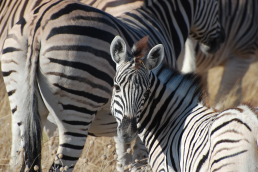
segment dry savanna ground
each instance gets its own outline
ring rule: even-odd
[[[113,138],[109,138],[99,137],[101,138],[88,137],[84,150],[76,166],[74,171],[79,172],[83,171],[92,172],[99,171],[106,172],[115,171],[115,166],[116,162],[115,157],[115,146]],[[0,127],[1,125],[0,134],[0,172],[10,171],[9,162],[11,147],[11,115],[4,84],[1,78],[0,83]],[[251,66],[249,70],[245,76],[242,83],[242,102],[249,102],[258,107],[258,62],[254,62]],[[56,148],[58,141],[57,137],[52,141],[47,140],[46,135],[44,135],[43,144],[42,161],[43,167],[43,171],[46,171],[53,161]],[[218,83],[220,82],[223,69],[222,67],[216,67],[209,71],[208,87],[209,95],[209,99],[210,105],[213,105],[214,98],[218,89]],[[238,90],[236,88],[231,91],[230,97],[225,101],[225,108],[230,107],[233,103],[238,95],[234,90]],[[49,145],[53,144],[52,150],[49,149]]]

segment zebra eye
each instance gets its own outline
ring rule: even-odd
[[[145,98],[149,96],[150,91],[148,89],[144,94],[144,96]]]
[[[120,92],[120,87],[118,85],[114,85],[115,90],[116,92]]]

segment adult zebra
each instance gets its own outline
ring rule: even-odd
[[[117,18],[94,8],[72,1],[52,1],[38,7],[19,21],[10,32],[5,42],[2,57],[2,70],[13,114],[17,117],[17,122],[20,126],[22,135],[24,135],[25,157],[27,165],[40,164],[40,152],[41,126],[45,121],[48,113],[53,114],[59,129],[59,143],[58,154],[63,154],[62,162],[71,172],[80,155],[86,139],[90,125],[96,115],[98,119],[106,119],[105,123],[111,123],[106,130],[100,130],[99,126],[91,127],[93,135],[102,136],[113,136],[116,132],[116,124],[114,118],[106,117],[110,112],[110,105],[111,91],[113,84],[113,77],[115,73],[115,65],[110,57],[109,50],[110,43],[115,35],[121,35],[128,40],[127,44],[130,48],[135,40],[145,35],[154,35],[151,44],[162,43],[166,47],[165,60],[169,65],[176,68],[176,59],[186,38],[191,30],[199,40],[208,45],[210,53],[218,49],[221,39],[221,29],[218,21],[217,6],[217,0],[207,1],[203,0],[183,1],[176,0],[174,1],[146,1],[143,7]]]
[[[196,42],[193,40],[188,40],[191,41],[190,46],[194,46],[194,47],[193,50],[198,50],[190,55],[185,57],[197,60],[196,61],[196,72],[201,74],[207,77],[207,71],[211,68],[217,66],[223,66],[224,68],[220,85],[218,92],[215,98],[215,105],[217,109],[223,109],[223,102],[227,97],[229,93],[238,81],[238,89],[237,91],[240,95],[237,100],[234,104],[239,104],[241,100],[241,90],[242,79],[249,68],[250,64],[257,59],[258,55],[258,23],[257,19],[258,15],[258,0],[219,0],[219,8],[221,19],[222,26],[225,30],[225,40],[220,49],[216,54],[210,55],[204,53],[198,49],[198,45],[195,49]],[[183,69],[187,72],[191,72],[195,71],[195,68],[188,68],[189,62],[186,61],[183,65]],[[194,56],[194,59],[190,56]]]
[[[151,71],[159,66],[164,56],[164,47],[161,45],[157,45],[149,51],[146,37],[139,41],[132,49],[132,54],[129,56],[123,52],[127,49],[124,40],[118,36],[112,41],[110,48],[112,58],[116,64],[117,71],[114,80],[114,86],[111,104],[111,111],[118,123],[118,137],[123,141],[130,141],[138,134],[149,151],[149,162],[154,171],[171,171],[197,172],[238,171],[240,172],[245,171],[252,172],[257,171],[257,163],[258,154],[257,150],[258,136],[258,117],[252,109],[246,105],[241,105],[235,108],[229,109],[220,113],[206,106],[202,102],[202,90],[199,77],[193,74],[189,74],[183,75],[173,69],[163,66],[157,69],[158,76]]]
[[[30,12],[38,6],[42,4],[51,1],[49,0],[25,0],[21,1],[17,0],[3,0],[1,1],[0,2],[0,19],[1,23],[0,28],[0,50],[2,53],[2,48],[5,40],[8,34],[8,31],[13,27],[15,23],[19,21],[22,17]],[[107,12],[108,13],[114,16],[117,16],[136,8],[138,8],[143,4],[143,0],[74,0],[94,7]]]
[[[12,0],[14,1],[8,0],[2,0],[0,3],[0,23],[1,21],[0,30],[0,52],[2,52],[3,45],[6,38],[8,34],[8,32],[13,26],[17,22],[26,14],[30,12],[36,7],[41,4],[48,1],[44,0],[34,0],[26,1]]]
[[[0,56],[2,55],[2,51],[3,45],[8,33],[11,29],[22,17],[30,12],[38,6],[48,2],[51,0],[25,0],[21,1],[17,0],[4,0],[0,2],[0,19],[1,23],[0,28]],[[143,4],[143,0],[84,0],[74,0],[89,5],[107,12],[115,16],[139,7]],[[13,167],[21,163],[22,156],[20,153],[21,149],[20,136],[20,127],[16,124],[21,121],[14,116],[13,115],[12,122],[12,148],[10,166]],[[118,144],[116,145],[117,149],[118,159],[118,164],[124,164],[124,163],[128,164],[130,162],[125,162],[131,159],[129,154],[123,156],[125,151],[129,145]],[[55,122],[52,116],[53,115],[49,115],[44,127],[44,128],[49,138],[54,135],[56,128]],[[107,129],[112,127],[105,124],[109,120],[100,120],[103,122],[97,123],[94,126],[102,125],[102,130],[104,131]],[[0,101],[9,101],[4,99]],[[137,145],[137,147],[141,147],[141,145]],[[135,151],[136,154],[134,156],[138,153]]]

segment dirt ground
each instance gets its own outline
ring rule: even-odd
[[[85,171],[93,172],[98,171],[106,172],[115,171],[115,166],[116,162],[115,157],[115,146],[113,138],[106,138],[102,137],[98,138],[91,137],[89,136],[85,145],[84,150],[76,166],[74,171],[78,172]],[[0,133],[0,172],[10,171],[9,162],[11,147],[11,114],[7,97],[4,84],[1,76],[0,75],[1,80],[0,81],[0,124],[1,128]],[[257,101],[258,93],[258,62],[254,62],[251,66],[244,78],[242,83],[242,102],[247,102],[251,103],[255,106],[258,106],[258,99]],[[55,149],[58,143],[58,138],[49,142],[44,134],[43,144],[42,161],[43,171],[47,171],[52,162],[54,158]],[[219,83],[221,79],[222,67],[217,67],[210,70],[209,73],[208,85],[209,99],[208,99],[211,106],[213,105],[214,98],[218,89]],[[233,91],[237,89],[233,89],[231,95],[225,102],[225,108],[230,107],[233,103],[238,95]],[[103,161],[103,155],[104,155],[108,158]],[[50,143],[53,144],[51,150],[49,147]],[[90,142],[93,143],[91,146]]]

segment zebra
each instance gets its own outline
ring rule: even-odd
[[[217,66],[224,66],[224,70],[222,76],[220,86],[215,98],[215,107],[218,109],[223,109],[223,102],[227,97],[229,93],[236,84],[239,86],[237,91],[240,95],[234,104],[239,104],[241,100],[241,89],[242,79],[249,68],[250,64],[256,60],[258,56],[258,23],[257,19],[258,15],[258,2],[255,0],[219,0],[219,8],[221,19],[222,26],[224,27],[226,36],[223,44],[219,51],[212,55],[210,53],[209,55],[204,53],[198,49],[198,43],[196,47],[196,42],[190,39],[190,47],[193,46],[193,49],[197,51],[191,54],[195,57],[193,58],[190,56],[185,57],[195,59],[196,61],[196,72],[202,74],[207,78],[207,71],[211,68]],[[190,64],[186,61],[183,65],[184,71],[189,72],[194,72],[195,68],[186,68]]]
[[[257,149],[258,137],[258,115],[251,106],[243,105],[220,112],[216,111],[212,108],[205,106],[202,100],[202,86],[200,81],[200,77],[194,74],[182,74],[164,64],[160,65],[164,57],[164,48],[161,44],[155,45],[152,49],[148,48],[148,37],[143,38],[133,46],[131,54],[125,54],[126,44],[121,36],[116,36],[110,46],[110,50],[113,61],[116,63],[116,74],[114,78],[114,86],[111,103],[111,111],[118,123],[117,133],[120,140],[127,142],[133,139],[138,135],[144,143],[149,151],[149,162],[153,171],[182,171],[186,172],[199,171],[207,172],[216,171],[257,171],[257,164],[258,153]]]
[[[7,36],[9,31],[22,17],[30,12],[37,7],[49,1],[50,0],[30,0],[26,1],[2,0],[0,7],[0,20],[2,24],[0,26],[0,55],[1,57],[4,41]],[[96,0],[92,1],[86,0],[81,0],[80,2],[94,7],[107,12],[113,15],[113,16],[117,16],[123,13],[139,7],[143,4],[143,0],[118,0],[114,1],[106,0]],[[19,126],[16,121],[14,116],[13,120],[12,129],[12,148],[11,157],[13,157],[10,162],[10,166],[13,167],[17,164],[21,164],[21,155],[20,150],[21,152],[20,143],[20,131]],[[44,129],[49,139],[55,136],[54,134],[57,129],[53,116],[50,114],[45,124]],[[118,159],[118,164],[122,164],[131,159],[129,154],[124,155],[125,150],[131,145],[116,144],[117,149]],[[137,147],[141,148],[144,145],[139,145],[139,139],[136,143]],[[140,153],[136,152],[135,156]],[[108,121],[106,120],[102,120],[103,122]],[[130,162],[126,162],[127,165]],[[3,101],[8,101],[7,99]],[[101,123],[100,123],[102,125],[106,125]],[[52,149],[52,146],[49,148]],[[16,155],[19,154],[20,156]]]
[[[8,34],[8,32],[15,24],[17,22],[25,15],[30,12],[38,6],[50,1],[51,0],[29,0],[25,1],[13,0],[2,0],[0,4],[0,19],[1,23],[0,28],[0,49],[2,53],[2,48],[5,40]],[[131,11],[133,9],[141,7],[143,3],[143,0],[74,0],[85,4],[86,4],[107,12],[108,13],[114,16],[118,16],[122,14],[123,13]]]
[[[15,24],[17,22],[26,14],[30,12],[36,7],[41,4],[44,3],[44,0],[34,0],[26,1],[12,0],[14,1],[8,0],[2,0],[0,3],[0,19],[1,23],[0,28],[0,51],[2,52],[3,45],[6,38],[8,34],[8,32]]]
[[[113,15],[114,16],[118,16],[126,12],[128,12],[134,9],[141,7],[143,4],[144,0],[104,0],[106,1],[100,0],[83,0],[80,2],[84,2],[82,3],[87,4],[97,8],[106,12]]]
[[[162,43],[166,49],[164,61],[168,63],[171,67],[176,68],[176,58],[179,54],[182,46],[189,33],[204,44],[202,48],[209,52],[215,52],[219,47],[223,39],[217,11],[218,5],[216,0],[195,0],[182,2],[178,0],[170,1],[146,1],[142,7],[116,18],[104,12],[77,2],[67,0],[63,1],[55,0],[38,7],[19,21],[9,33],[5,42],[1,59],[2,70],[12,112],[24,138],[22,144],[25,150],[25,160],[28,167],[40,164],[41,132],[43,126],[49,113],[53,115],[59,130],[59,147],[57,153],[63,155],[61,159],[63,163],[71,172],[82,151],[88,133],[97,136],[115,136],[117,125],[110,113],[110,101],[112,93],[113,79],[115,72],[115,65],[109,55],[109,46],[116,34],[128,39],[127,44],[130,48],[136,39],[150,34],[154,37],[150,39],[150,44]],[[57,164],[61,165],[60,160],[53,163],[52,168]],[[99,123],[109,124],[100,126]],[[96,120],[91,125],[96,115]],[[22,168],[26,168],[24,163]]]

